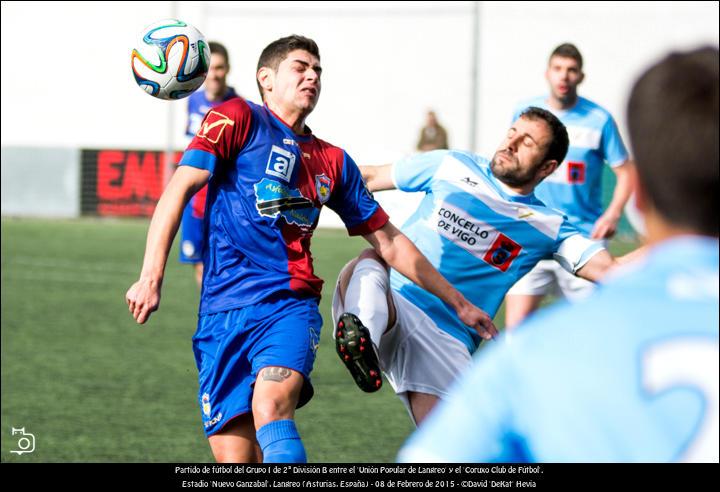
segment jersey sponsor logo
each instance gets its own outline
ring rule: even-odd
[[[504,198],[498,191],[495,179],[476,173],[458,159],[451,156],[446,156],[436,172],[433,180],[447,182],[481,201],[494,212],[513,219],[517,219],[517,203]],[[533,214],[525,219],[527,224],[536,229],[545,235],[554,239],[557,238],[563,217],[548,210],[544,212],[536,209]],[[477,162],[481,166],[488,166],[481,162]],[[556,170],[549,178],[557,174]]]
[[[486,239],[489,237],[491,228],[485,224],[485,228],[480,227],[481,222],[477,222],[464,216],[455,209],[446,205],[440,207],[438,211],[438,228],[450,233],[471,246],[475,245],[479,239]]]
[[[441,204],[430,220],[437,221],[434,225],[436,230],[439,234],[476,257],[505,273],[522,249],[520,245],[488,224],[471,216],[466,212],[446,202]]]
[[[602,136],[602,134],[600,130],[592,128],[568,125],[566,127],[568,134],[570,145],[572,147],[591,149],[595,149],[599,148]]]
[[[332,184],[332,180],[324,174],[316,175],[315,180],[317,196],[320,203],[324,204],[329,200],[330,196],[330,192]]]
[[[296,189],[292,189],[274,180],[264,178],[254,185],[256,200],[256,208],[261,216],[272,218],[281,217],[289,224],[294,224],[302,228],[311,227],[315,222],[319,214],[319,210],[315,208],[313,202]]]
[[[568,183],[575,184],[585,184],[586,167],[584,162],[567,162],[567,179]]]
[[[498,233],[497,237],[490,248],[486,253],[483,258],[487,263],[505,273],[514,260],[519,254],[522,248],[520,245],[502,233]]]
[[[196,135],[197,137],[206,139],[214,144],[218,142],[227,126],[234,126],[235,122],[227,116],[215,111],[209,111],[206,116],[204,121],[201,125]]]
[[[289,182],[291,178],[295,163],[296,157],[292,152],[277,146],[273,145],[268,160],[266,170],[266,174],[274,176]]]

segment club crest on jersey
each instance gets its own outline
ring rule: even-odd
[[[519,254],[522,248],[520,245],[502,233],[498,233],[497,237],[483,257],[483,260],[492,266],[504,272],[506,272],[514,260]]]
[[[581,184],[585,183],[585,177],[586,171],[584,162],[568,162],[568,173],[567,177],[569,183],[574,184]]]
[[[205,416],[209,418],[211,414],[211,405],[209,399],[209,394],[205,392],[202,396],[202,410]]]
[[[313,327],[309,327],[310,342],[313,352],[316,353],[319,347],[320,340],[320,336],[318,331],[316,331]]]
[[[215,111],[208,112],[197,133],[196,134],[197,137],[206,139],[214,144],[218,142],[224,131],[227,126],[234,126],[235,122],[227,116]]]
[[[315,180],[317,196],[320,203],[324,204],[329,200],[332,183],[332,180],[324,174],[316,175]]]
[[[319,210],[315,208],[311,199],[304,197],[299,190],[290,188],[280,182],[266,178],[254,185],[256,200],[256,208],[261,216],[272,218],[283,217],[288,224],[294,224],[302,228],[312,227],[319,215]]]
[[[277,177],[289,183],[291,178],[295,163],[296,155],[289,151],[280,147],[273,145],[268,160],[266,170],[266,174]]]

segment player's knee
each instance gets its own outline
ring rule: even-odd
[[[256,425],[260,427],[270,422],[280,420],[291,418],[293,415],[293,407],[288,398],[277,397],[273,398],[265,397],[267,398],[254,398],[252,405],[252,410]]]
[[[374,260],[378,262],[385,267],[386,265],[384,261],[378,254],[375,249],[369,248],[362,251],[358,257],[359,261],[366,259],[370,259]]]

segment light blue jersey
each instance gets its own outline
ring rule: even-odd
[[[559,212],[547,208],[532,194],[524,196],[516,194],[493,176],[487,159],[465,152],[440,150],[416,155],[397,162],[392,167],[392,177],[397,189],[410,192],[422,191],[426,194],[419,207],[403,226],[402,230],[445,278],[471,302],[493,317],[510,287],[541,260],[555,258],[573,274],[603,247],[586,240]],[[470,352],[474,352],[481,340],[476,331],[460,322],[453,309],[397,272],[393,269],[390,276],[392,288],[421,309],[442,329],[465,344]]]
[[[535,106],[548,110],[558,117],[567,128],[570,144],[566,158],[552,175],[543,180],[536,188],[536,196],[548,206],[560,210],[587,236],[591,234],[594,224],[603,212],[602,201],[602,173],[605,162],[613,168],[622,164],[628,159],[628,154],[613,118],[607,111],[592,101],[579,97],[576,105],[567,110],[559,110],[549,107],[546,96],[535,98],[517,107],[513,117],[513,122],[517,120],[521,112],[531,106]]]
[[[477,355],[472,369],[455,384],[446,398],[400,452],[401,461],[516,462],[625,462],[718,461],[718,239],[687,236],[667,241],[653,248],[649,256],[624,268],[585,301],[550,309],[519,328],[511,343],[498,344]]]

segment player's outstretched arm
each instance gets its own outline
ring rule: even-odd
[[[363,178],[368,188],[371,192],[395,189],[391,174],[392,170],[392,164],[385,164],[387,165],[375,166],[359,166]]]
[[[613,268],[618,266],[618,262],[611,255],[608,251],[603,249],[590,258],[587,263],[577,270],[576,274],[577,276],[597,283],[600,280]]]
[[[157,205],[148,231],[145,254],[140,279],[132,285],[126,294],[126,302],[133,317],[140,324],[145,323],[149,317],[159,306],[161,286],[168,254],[181,220],[183,210],[190,197],[206,184],[210,176],[208,171],[182,165],[178,167],[161,197]]]
[[[633,185],[632,169],[633,165],[633,161],[627,161],[613,169],[617,179],[615,188],[612,199],[606,210],[595,222],[591,236],[592,239],[603,239],[610,238],[614,236],[625,206],[631,194]]]
[[[489,339],[497,335],[497,330],[488,314],[472,304],[439,273],[427,259],[407,237],[388,221],[382,228],[363,236],[374,248],[387,264],[419,286],[437,296],[453,308],[462,322],[475,329],[482,338]]]

